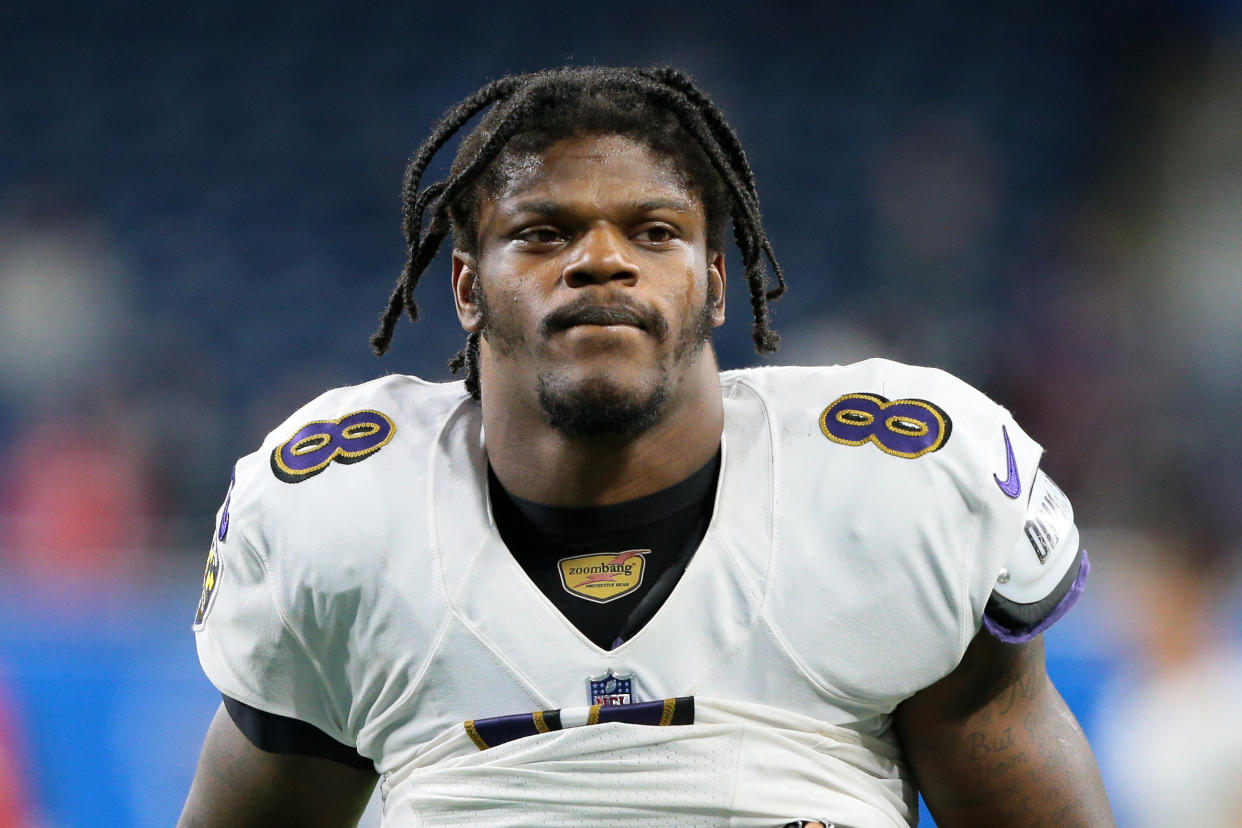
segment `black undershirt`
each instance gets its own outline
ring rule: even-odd
[[[551,507],[518,498],[506,492],[489,469],[489,484],[496,526],[507,547],[534,583],[570,622],[601,649],[610,650],[635,634],[655,613],[674,587],[704,535],[711,517],[720,459],[719,454],[681,483],[644,497],[614,505],[581,508]]]
[[[711,517],[720,462],[719,451],[712,460],[680,483],[645,497],[613,505],[583,508],[551,507],[516,498],[504,489],[489,468],[489,489],[496,526],[507,547],[530,578],[568,620],[601,649],[612,649],[638,632],[666,600],[704,536]],[[372,767],[372,762],[308,723],[259,710],[225,695],[224,704],[234,723],[257,748],[274,753],[318,756],[356,767]]]

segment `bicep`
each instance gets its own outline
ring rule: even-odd
[[[333,828],[356,825],[379,777],[373,770],[357,768],[319,757],[265,752],[254,746],[238,728],[221,704],[209,727],[190,792],[178,825],[182,828],[200,828],[287,825],[311,828]]]
[[[1023,644],[1003,644],[982,631],[972,642],[957,669],[937,683],[917,693],[897,708],[894,721],[907,761],[932,814],[942,827],[979,825],[1113,825],[1097,766],[1081,729],[1045,672],[1042,637]]]

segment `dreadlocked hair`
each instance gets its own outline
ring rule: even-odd
[[[403,228],[408,258],[370,343],[377,356],[387,351],[403,309],[413,322],[419,317],[413,290],[450,231],[459,250],[474,254],[477,241],[477,214],[481,199],[498,195],[512,173],[510,161],[538,153],[562,139],[583,135],[618,134],[635,140],[670,160],[704,205],[709,247],[722,250],[724,224],[731,219],[735,243],[741,253],[753,314],[752,338],[760,354],[776,352],[780,338],[770,327],[769,303],[786,291],[786,281],[763,226],[755,178],[738,137],[717,106],[684,73],[669,67],[648,68],[568,67],[500,78],[486,85],[446,111],[408,163],[403,181]],[[433,158],[464,125],[490,107],[477,126],[462,139],[446,179],[422,186],[422,178]],[[466,391],[479,400],[479,334],[471,333],[464,348],[448,364],[454,374],[466,368]],[[778,284],[770,289],[766,263],[770,263]]]

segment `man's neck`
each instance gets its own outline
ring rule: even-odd
[[[675,394],[659,423],[637,436],[576,439],[567,437],[540,419],[513,417],[513,411],[487,405],[488,395],[484,392],[483,413],[487,454],[495,474],[508,492],[527,501],[556,506],[596,506],[623,502],[650,494],[680,482],[707,463],[719,448],[723,425],[723,403],[714,360],[705,360],[710,363],[686,378],[687,387]]]

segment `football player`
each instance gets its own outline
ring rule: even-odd
[[[725,228],[731,222],[744,267],[759,352],[776,349],[767,306],[785,287],[762,224],[754,176],[734,132],[704,93],[675,69],[556,68],[494,81],[448,111],[410,162],[404,191],[408,261],[372,344],[382,354],[403,311],[415,317],[414,286],[448,234],[452,234],[452,291],[467,344],[452,364],[465,381],[436,384],[400,374],[328,392],[296,412],[241,462],[219,516],[194,626],[202,666],[224,698],[209,731],[181,822],[184,826],[351,825],[380,779],[386,825],[778,826],[818,821],[839,826],[913,825],[919,790],[941,826],[1109,825],[1113,822],[1087,740],[1045,673],[1041,635],[1081,594],[1088,569],[1067,499],[1038,467],[1042,450],[1000,407],[945,372],[877,360],[843,366],[718,371],[711,332],[725,320]],[[461,143],[447,179],[423,185],[429,161],[462,126],[487,111]]]

